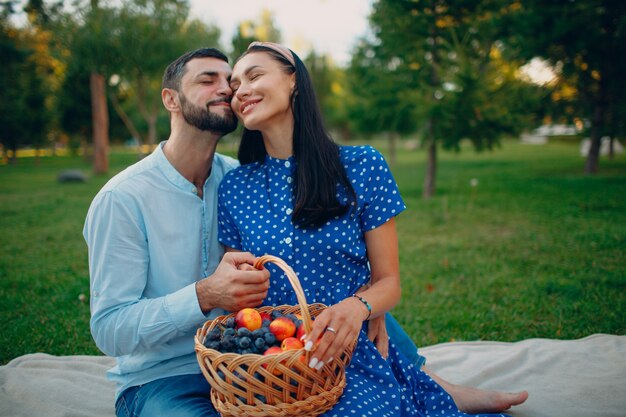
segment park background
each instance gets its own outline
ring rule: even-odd
[[[371,3],[367,30],[352,46],[349,59],[342,63],[312,48],[297,51],[310,69],[328,127],[338,142],[349,145],[372,144],[386,155],[408,208],[398,219],[403,299],[393,312],[419,346],[455,340],[516,341],[533,337],[572,339],[596,333],[625,334],[626,274],[626,157],[620,150],[626,127],[626,4],[619,1],[417,1],[379,0]],[[190,3],[164,0],[100,1],[6,1],[0,3],[0,135],[1,145],[0,186],[0,364],[25,353],[42,352],[60,355],[99,354],[89,333],[89,282],[86,247],[81,230],[90,200],[111,176],[138,160],[168,136],[168,118],[160,102],[160,78],[166,65],[185,51],[202,46],[218,46],[234,60],[252,40],[284,41],[272,10],[264,10],[255,18],[242,20],[227,42],[219,28],[190,15]],[[218,151],[234,156],[240,134],[239,130],[223,139]]]

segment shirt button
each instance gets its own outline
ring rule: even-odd
[[[291,215],[293,211],[291,208],[287,208],[285,211],[287,215]]]
[[[285,163],[285,167],[289,168],[291,165],[289,161],[286,161]]]
[[[197,190],[198,189],[194,188],[190,191],[192,191],[192,193],[197,194]]]
[[[288,238],[285,238],[285,243],[287,244],[291,244],[292,240],[290,237],[286,237]]]

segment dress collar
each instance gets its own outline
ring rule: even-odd
[[[296,163],[295,158],[293,155],[285,159],[276,158],[269,155],[266,155],[265,159],[265,163],[268,167],[282,169],[287,169],[291,172],[295,171]]]

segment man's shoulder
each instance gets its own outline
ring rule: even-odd
[[[139,161],[127,167],[123,170],[112,177],[100,191],[100,193],[112,191],[117,191],[121,192],[125,191],[129,188],[134,188],[137,182],[141,182],[144,178],[152,173],[157,167],[154,158],[154,154],[150,154]]]
[[[229,156],[218,153],[215,153],[213,163],[213,169],[216,169],[220,171],[222,176],[223,176],[230,171],[240,166],[238,160]]]

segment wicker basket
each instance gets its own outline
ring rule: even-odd
[[[204,346],[206,335],[215,327],[223,327],[227,319],[236,315],[234,313],[208,321],[198,330],[194,339],[197,358],[203,374],[211,386],[211,400],[217,411],[224,417],[237,416],[317,416],[331,409],[342,394],[345,386],[345,369],[349,363],[356,341],[349,345],[342,354],[318,371],[308,367],[310,353],[303,349],[286,351],[275,355],[270,355],[223,353]],[[266,262],[272,262],[284,271],[292,286],[300,305],[294,306],[260,307],[257,311],[270,313],[276,309],[284,314],[300,314],[307,333],[311,331],[313,318],[320,314],[327,307],[322,304],[307,305],[303,290],[295,273],[282,259],[267,255],[257,259],[254,267],[261,268]]]

